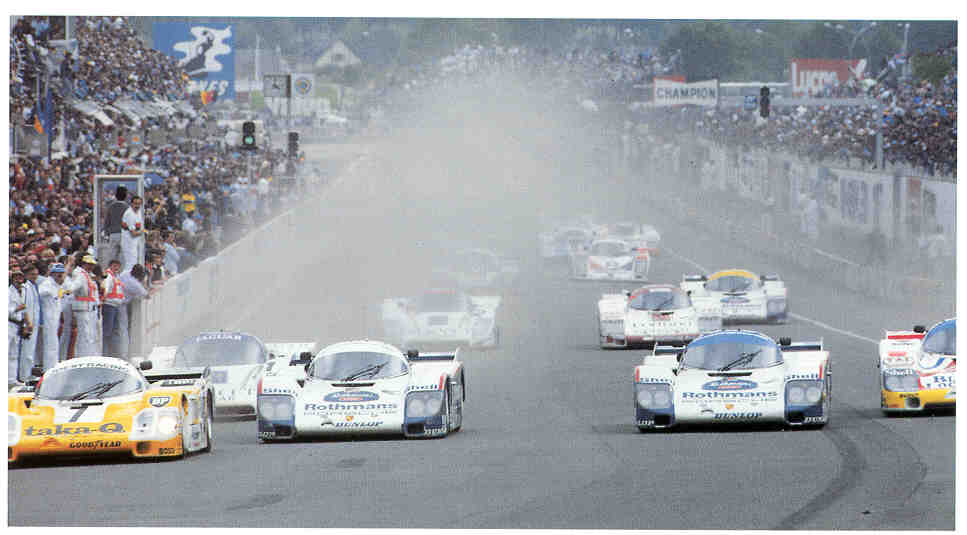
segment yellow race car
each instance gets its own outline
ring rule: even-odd
[[[118,358],[94,356],[67,360],[46,371],[37,382],[8,392],[8,465],[27,457],[52,456],[130,455],[137,458],[183,457],[190,452],[212,450],[214,438],[212,424],[213,397],[209,371],[187,371],[169,370],[156,374],[142,372],[152,369],[150,361],[143,361],[138,368]],[[35,368],[35,377],[42,370]]]

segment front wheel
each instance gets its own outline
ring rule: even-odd
[[[213,415],[213,402],[211,396],[209,395],[206,405],[206,415],[203,421],[204,430],[206,438],[206,446],[201,451],[209,453],[213,450],[214,446]]]

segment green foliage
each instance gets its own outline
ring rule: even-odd
[[[740,73],[744,47],[728,23],[718,22],[700,22],[683,24],[676,33],[667,39],[660,48],[662,54],[667,58],[680,49],[682,56],[682,70],[688,81],[698,81],[716,78],[722,80],[731,78]]]
[[[930,55],[913,56],[912,61],[913,74],[916,79],[924,79],[929,80],[937,88],[943,78],[952,68],[952,63],[950,59],[946,57]]]

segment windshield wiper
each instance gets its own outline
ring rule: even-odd
[[[101,382],[94,385],[90,388],[74,395],[67,399],[74,401],[87,398],[89,395],[97,393],[95,397],[103,396],[103,394],[124,381],[124,379],[113,381]]]
[[[359,378],[363,376],[367,375],[371,377],[377,374],[389,361],[381,363],[368,366],[353,373],[342,379],[342,381],[351,381]]]
[[[674,300],[674,296],[672,296],[659,304],[654,308],[650,310],[654,311],[661,311],[664,306],[668,304]]]
[[[760,353],[762,349],[746,353],[741,353],[738,358],[720,368],[719,371],[727,371],[741,364],[745,364],[749,362],[757,355]]]

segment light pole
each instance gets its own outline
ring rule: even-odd
[[[824,23],[824,27],[846,32],[852,34],[853,38],[848,48],[848,59],[853,59],[853,51],[857,41],[861,35],[877,25],[877,21],[872,21],[857,31],[851,31],[841,24],[832,25],[828,22]]]

